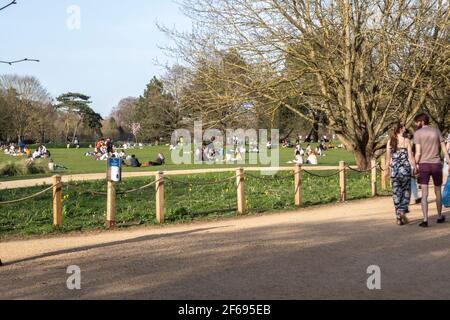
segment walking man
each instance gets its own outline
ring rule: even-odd
[[[422,187],[422,208],[424,220],[419,227],[428,228],[428,206],[429,184],[431,176],[434,182],[438,217],[437,223],[441,224],[445,222],[446,218],[442,213],[442,200],[443,170],[443,165],[441,159],[441,149],[444,153],[446,160],[450,162],[450,157],[445,142],[441,133],[438,129],[430,127],[430,117],[425,114],[421,114],[415,117],[415,123],[418,130],[414,136],[414,140],[416,147],[416,154],[415,158],[417,165],[416,172],[419,176],[419,182]]]

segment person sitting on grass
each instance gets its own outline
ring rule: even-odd
[[[47,149],[44,145],[41,145],[39,148],[40,153],[42,158],[46,158],[49,157],[49,153]]]
[[[102,138],[98,140],[96,144],[95,152],[97,153],[101,153],[102,149],[102,148],[104,145],[104,139]]]
[[[127,156],[124,150],[121,150],[121,151],[117,153],[117,157],[123,160],[125,160]]]
[[[284,148],[289,148],[290,145],[287,139],[285,139],[284,141],[283,139],[282,146]]]
[[[306,163],[309,164],[314,165],[318,165],[318,159],[316,154],[313,150],[309,155],[307,160]]]
[[[25,147],[26,147],[25,143],[21,141],[21,143],[20,141],[18,145],[19,149],[19,153],[22,154],[25,152]]]
[[[310,144],[308,144],[306,150],[306,154],[309,156],[311,154],[312,150],[312,148]]]
[[[235,160],[233,161],[240,161],[244,158],[242,158],[242,154],[240,149],[238,149],[236,153]]]
[[[296,150],[295,154],[295,158],[294,163],[298,164],[299,165],[303,165],[304,163],[303,156],[301,154],[300,150]]]
[[[41,156],[41,153],[39,149],[36,149],[33,153],[32,158],[34,159],[41,158],[42,154]]]
[[[32,153],[30,148],[29,147],[25,147],[24,152],[25,150],[25,155],[27,158],[31,158],[32,157]]]
[[[132,155],[130,161],[130,166],[134,168],[138,168],[142,166],[138,159],[135,155]]]

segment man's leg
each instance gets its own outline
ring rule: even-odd
[[[443,218],[442,217],[442,212],[443,208],[442,201],[442,187],[435,187],[436,202],[438,215],[439,219]]]

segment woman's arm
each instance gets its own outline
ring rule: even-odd
[[[450,157],[449,153],[448,144],[444,143],[442,143],[441,147],[442,147],[444,154],[445,158],[449,164],[449,168],[448,172],[450,175]]]
[[[391,150],[390,139],[387,144],[386,153],[386,161],[387,167],[384,173],[386,177],[389,177],[392,163],[391,165]]]
[[[444,142],[442,145],[442,151],[443,149],[445,159],[450,163],[450,153],[449,155],[450,149],[450,142],[446,143]]]
[[[386,162],[389,167],[391,166],[391,146],[390,139],[387,144],[386,153]]]
[[[409,139],[406,140],[407,145],[409,160],[414,169],[415,167],[416,169],[416,163],[414,155],[412,151],[412,147],[411,143]]]

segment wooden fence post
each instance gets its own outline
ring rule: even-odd
[[[163,224],[165,220],[164,196],[164,173],[162,172],[158,172],[156,176],[156,219],[158,224]]]
[[[53,225],[56,227],[60,227],[60,229],[63,225],[62,214],[62,187],[61,183],[62,179],[60,175],[57,175],[53,176]]]
[[[298,164],[299,165],[296,165],[294,174],[295,176],[295,205],[299,207],[301,207],[302,203],[302,176],[301,169],[302,171],[302,166]]]
[[[111,228],[115,226],[116,220],[115,222],[116,212],[116,194],[115,183],[111,181],[107,181],[107,217],[106,226],[107,228]]]
[[[377,161],[376,159],[372,159],[371,164],[372,169],[371,172],[371,181],[372,191],[372,195],[374,198],[377,194],[377,176],[378,172],[377,167]]]
[[[237,198],[238,210],[239,214],[244,215],[246,212],[246,207],[245,186],[245,175],[244,177],[245,172],[243,168],[239,168],[236,172],[237,194]]]
[[[382,191],[383,191],[387,190],[387,186],[386,173],[387,173],[386,160],[385,156],[382,156],[381,159],[381,185]]]
[[[347,198],[346,183],[346,165],[344,161],[340,161],[339,166],[340,175],[339,173],[340,181],[340,200],[341,202],[345,202]]]

